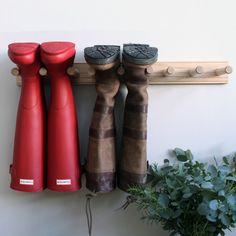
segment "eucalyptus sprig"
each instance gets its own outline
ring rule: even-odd
[[[215,164],[207,164],[193,160],[193,156],[190,150],[185,151],[179,148],[175,148],[174,153],[178,161],[173,163],[166,159],[164,161],[164,165],[160,166],[154,164],[150,166],[148,178],[148,184],[144,186],[134,186],[129,189],[129,192],[135,200],[135,202],[142,213],[142,218],[152,222],[160,223],[164,229],[169,231],[171,236],[175,235],[194,236],[208,236],[225,235],[224,230],[235,227],[236,219],[236,155],[227,156],[223,158],[220,164],[215,161]]]

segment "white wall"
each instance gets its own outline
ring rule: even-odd
[[[236,16],[235,12],[236,4],[235,0],[222,1],[216,0],[181,0],[177,1],[165,0],[128,1],[123,0],[117,1],[102,0],[98,1],[58,0],[42,0],[38,1],[22,0],[1,0],[0,27],[0,155],[0,236],[42,236],[87,235],[86,221],[84,210],[86,189],[73,193],[61,193],[46,191],[37,194],[17,192],[9,189],[10,177],[8,173],[9,165],[12,160],[12,144],[14,137],[15,118],[20,89],[15,86],[15,82],[9,72],[13,65],[7,57],[7,46],[10,42],[19,41],[31,41],[40,42],[54,40],[66,40],[75,42],[78,48],[77,59],[82,60],[82,52],[84,47],[99,43],[120,44],[130,42],[145,42],[159,47],[159,60],[228,60],[236,71]],[[189,148],[200,158],[208,161],[214,156],[218,157],[236,151],[236,83],[235,73],[230,76],[230,81],[228,85],[168,86],[150,86],[149,90],[150,100],[148,126],[148,155],[150,162],[161,162],[163,158],[169,156],[169,150],[175,147]],[[94,214],[94,236],[143,236],[166,235],[161,229],[154,226],[147,225],[139,220],[139,215],[134,207],[130,207],[126,212],[115,210],[123,203],[125,194],[118,190],[110,194],[98,196],[92,203]],[[82,156],[86,156],[87,132],[95,95],[94,87],[75,87],[80,129]],[[236,231],[226,235],[235,235]]]

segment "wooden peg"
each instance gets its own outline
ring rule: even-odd
[[[77,67],[73,66],[71,68],[70,66],[67,70],[67,74],[70,76],[77,77],[79,77],[80,73],[79,74],[79,69]]]
[[[123,74],[124,76],[125,71],[123,67],[121,65],[117,70],[118,75],[122,76]]]
[[[16,79],[16,84],[17,86],[21,86],[22,84],[22,80],[21,76],[17,76]]]
[[[47,69],[43,67],[41,67],[39,71],[39,74],[42,76],[46,76],[47,74]]]
[[[89,67],[87,73],[88,71],[89,76],[91,76],[91,77],[95,75],[95,69],[91,67]]]
[[[175,69],[173,67],[169,66],[168,68],[167,66],[167,69],[163,71],[163,75],[166,76],[171,76],[175,73]]]
[[[150,66],[146,68],[146,72],[147,74],[151,74],[154,73],[154,70],[152,66]]]
[[[225,74],[231,74],[232,72],[233,71],[231,66],[225,66],[227,67],[217,69],[215,70],[215,74],[218,76]]]
[[[198,75],[203,74],[204,70],[202,66],[198,66],[194,69],[189,71],[189,74],[193,77]]]
[[[11,70],[11,74],[14,76],[19,76],[20,74],[20,72],[18,68],[12,68]]]

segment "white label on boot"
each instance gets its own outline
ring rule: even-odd
[[[32,179],[20,179],[20,184],[23,185],[34,185],[34,180]]]
[[[71,185],[71,179],[57,179],[56,182],[57,185]]]

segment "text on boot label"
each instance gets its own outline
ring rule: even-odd
[[[32,179],[20,179],[20,184],[23,185],[34,185],[34,180]]]
[[[57,185],[71,185],[71,179],[57,179],[56,182]]]

